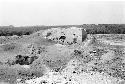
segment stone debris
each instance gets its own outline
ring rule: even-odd
[[[110,45],[110,43],[105,42],[97,35],[88,35],[84,28],[80,28],[72,27],[70,28],[54,28],[42,31],[37,32],[28,36],[23,36],[17,40],[14,40],[16,41],[10,43],[6,42],[6,44],[1,44],[0,47],[0,65],[1,67],[0,77],[2,77],[8,82],[20,84],[122,84],[118,81],[122,81],[124,84],[125,76],[125,66],[124,47],[119,46]],[[16,71],[11,74],[9,76],[9,71],[13,70],[14,69]],[[11,79],[12,74],[14,73],[15,79],[15,81]],[[6,74],[2,68],[4,66],[7,72]],[[1,37],[2,39],[6,37]],[[110,40],[107,41],[110,42]],[[7,68],[10,67],[12,68]]]
[[[78,63],[76,60],[72,60],[68,63],[70,64],[60,73],[53,72],[49,72],[45,75],[43,77],[35,78],[37,79],[26,80],[26,83],[29,84],[44,84],[43,82],[44,80],[45,84],[113,84],[118,81],[118,80],[107,75],[102,74],[97,72],[85,72],[80,70],[80,69],[76,71],[75,68],[78,67],[79,64]]]

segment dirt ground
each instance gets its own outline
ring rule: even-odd
[[[93,80],[94,78],[97,74],[93,75],[92,78],[88,75],[90,72],[95,73],[105,73],[109,79],[104,76],[100,75],[103,79],[103,81],[99,80],[102,82],[107,80],[112,81],[108,79],[119,80],[125,80],[124,70],[125,70],[124,65],[125,67],[125,53],[124,55],[125,49],[125,39],[124,34],[95,34],[88,34],[86,40],[83,41],[85,42],[81,42],[81,40],[78,40],[78,43],[72,43],[72,39],[71,41],[72,35],[70,35],[70,39],[66,39],[66,41],[61,40],[61,42],[57,40],[55,40],[56,36],[56,33],[52,36],[45,38],[44,39],[43,31],[31,35],[29,36],[23,36],[18,38],[13,36],[11,40],[10,38],[12,37],[2,37],[0,40],[1,45],[0,46],[0,64],[1,68],[0,77],[4,77],[2,76],[4,73],[6,81],[13,83],[14,83],[18,80],[13,81],[9,79],[14,75],[9,73],[10,70],[11,72],[11,68],[15,69],[15,73],[17,74],[16,79],[23,78],[22,81],[27,80],[27,81],[31,79],[36,78],[36,79],[39,77],[41,81],[44,79],[40,78],[46,76],[46,74],[51,74],[48,72],[58,72],[62,74],[65,72],[71,76],[75,73],[78,74],[83,75],[87,74],[91,79],[88,78],[86,81]],[[74,59],[78,61],[75,68],[71,67],[71,62]],[[78,80],[80,80],[81,84],[83,84],[81,80],[83,76],[74,75],[79,78],[75,84],[77,84]],[[73,36],[73,38],[81,38],[81,34],[79,32],[79,35]],[[6,73],[2,68],[7,68],[8,71]],[[117,83],[113,83],[108,82],[103,84],[115,84]],[[72,70],[73,69],[73,74],[68,71],[68,70]],[[84,84],[92,84],[92,83],[87,83],[87,82]],[[72,78],[72,80],[77,80],[73,78]],[[2,81],[0,84],[4,84]],[[34,84],[32,83],[26,83],[29,84]],[[97,81],[99,79],[94,79]],[[71,34],[73,33],[70,30]],[[72,65],[76,65],[74,64],[72,63]],[[97,84],[98,83],[94,83],[93,84]],[[13,37],[14,39],[12,42]],[[26,71],[26,72],[23,71],[27,70]],[[13,45],[11,44],[14,43]],[[67,70],[66,72],[64,71]]]

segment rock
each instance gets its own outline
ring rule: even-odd
[[[53,40],[58,42],[62,44],[69,44],[80,43],[84,41],[87,37],[87,31],[86,33],[85,29],[81,28],[71,27],[69,28],[62,28],[64,29],[60,28],[53,28],[48,30],[43,33],[43,34],[45,37],[45,38]],[[50,34],[48,36],[48,33],[52,33]]]

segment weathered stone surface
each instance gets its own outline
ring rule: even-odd
[[[114,42],[108,39],[108,43],[102,40],[104,40],[103,38],[99,38],[98,35],[87,35],[86,31],[84,29],[74,27],[68,28],[62,29],[60,28],[50,29],[43,31],[35,32],[37,33],[27,36],[25,36],[11,43],[3,44],[1,44],[0,53],[1,60],[0,63],[1,67],[5,65],[9,68],[9,69],[4,68],[6,70],[3,70],[8,72],[10,68],[10,67],[15,70],[15,73],[7,74],[3,76],[1,76],[3,80],[5,76],[7,81],[11,76],[13,76],[18,77],[26,79],[26,81],[32,82],[27,84],[37,84],[41,82],[45,82],[44,79],[51,79],[51,84],[55,81],[66,83],[73,83],[77,84],[78,83],[82,84],[84,82],[82,81],[84,77],[85,83],[86,84],[96,84],[100,82],[103,84],[103,82],[105,82],[104,84],[114,84],[112,81],[123,79],[121,80],[125,80],[124,69],[125,71],[125,64],[124,47],[122,47],[118,45],[110,45],[110,42]],[[34,79],[30,79],[34,77],[38,77]],[[15,80],[15,77],[11,79],[13,82],[13,79]],[[59,74],[55,76],[54,74]],[[36,83],[35,83],[32,81],[36,81]],[[0,68],[1,71],[2,71],[2,68]],[[69,80],[68,82],[65,80]]]
[[[87,31],[86,33],[85,29],[81,28],[72,27],[70,28],[58,28],[50,29],[44,32],[43,34],[45,37],[46,38],[56,41],[62,44],[69,44],[80,43],[84,41],[87,37]],[[48,33],[52,33],[49,35],[48,37]]]

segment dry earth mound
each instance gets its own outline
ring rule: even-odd
[[[43,75],[44,73],[45,75],[45,67],[47,67],[51,70],[56,70],[57,72],[60,68],[65,67],[69,60],[73,58],[70,54],[73,52],[73,49],[70,49],[64,45],[60,44],[60,42],[54,40],[49,38],[45,38],[44,33],[43,31],[40,31],[35,33],[28,36],[20,36],[22,37],[17,39],[11,40],[10,37],[7,40],[1,41],[0,51],[1,57],[0,63],[1,61],[1,66],[6,66],[15,69],[15,75],[20,78],[24,78],[25,79],[27,75],[27,78],[38,77]],[[64,34],[69,34],[67,33],[72,30],[72,28],[68,28],[70,29],[63,29],[63,32],[67,32]],[[69,36],[71,37],[76,34],[77,34],[75,31],[72,31],[71,34],[73,35]],[[5,80],[11,80],[10,78],[11,76],[7,77],[5,77]],[[80,40],[81,37],[78,35],[76,35],[75,39],[76,38],[78,38]],[[81,31],[78,29],[77,33],[78,32],[80,32],[80,36],[81,35],[82,35]],[[48,31],[55,31],[55,29],[51,29]],[[54,33],[50,36],[55,38],[53,35]],[[25,67],[25,66],[29,66],[29,69]],[[68,35],[66,35],[66,38],[69,38]],[[8,72],[12,70],[8,69]],[[56,32],[61,31],[59,30],[55,32],[58,33]],[[67,42],[71,40],[66,39],[68,40]],[[5,72],[1,72],[1,74],[3,73]],[[6,76],[8,73],[5,74],[5,75]],[[6,38],[7,37],[3,38],[6,39]],[[75,37],[71,38],[74,39],[74,38]],[[70,42],[69,42],[70,44],[72,43]],[[3,79],[0,80],[3,81]],[[15,68],[20,68],[18,69]],[[13,83],[15,82],[14,80]],[[75,34],[73,34],[74,32]],[[56,35],[58,35],[57,33]],[[77,39],[76,41],[78,41]]]
[[[105,40],[109,42],[108,43],[103,41],[106,37],[99,35],[87,35],[86,31],[84,29],[80,28],[70,27],[72,28],[55,28],[37,32],[28,36],[23,36],[22,38],[9,42],[11,43],[6,42],[5,44],[1,44],[0,49],[0,54],[1,58],[0,63],[1,64],[0,73],[1,81],[4,81],[9,82],[12,84],[17,83],[26,82],[26,84],[45,84],[43,83],[50,84],[52,83],[55,84],[100,84],[98,83],[105,84],[119,84],[124,83],[125,77],[124,73],[125,67],[124,69],[125,63],[124,50],[124,46],[120,45],[116,45],[116,43],[112,41],[114,45],[110,44],[111,40],[108,39],[113,37],[112,36],[108,36],[109,38]],[[14,70],[15,70],[14,73],[10,73]],[[2,74],[4,73],[5,75]],[[14,78],[11,77],[13,76]]]

